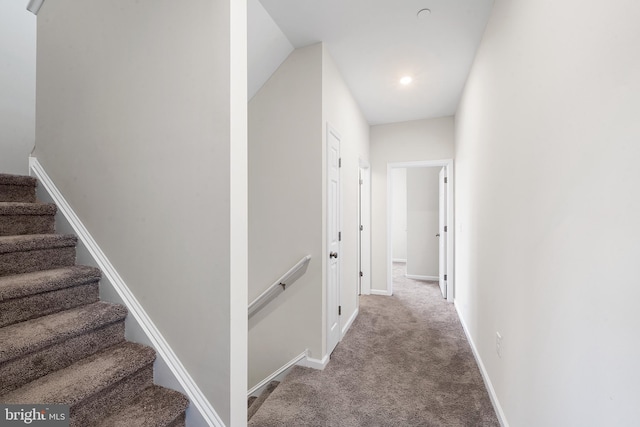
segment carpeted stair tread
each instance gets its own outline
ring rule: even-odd
[[[52,403],[67,404],[73,406],[103,391],[147,366],[152,364],[155,359],[155,353],[153,349],[142,345],[129,342],[125,342],[81,360],[63,369],[54,372],[29,383],[18,389],[0,396],[0,401],[7,403],[31,403],[36,402],[46,404]]]
[[[189,405],[188,401],[181,393],[158,386],[151,386],[140,393],[137,397],[116,413],[109,416],[94,427],[149,427],[170,426],[178,417],[182,415]]]
[[[36,178],[28,176],[7,174],[0,173],[0,185],[6,185],[23,186],[36,187],[37,182]]]
[[[255,401],[258,397],[256,396],[249,396],[248,401],[248,408],[251,407],[251,406]]]
[[[57,206],[52,203],[35,203],[13,202],[0,202],[0,215],[26,215],[30,216],[41,215],[45,215],[52,216],[56,214],[57,210]]]
[[[122,320],[127,316],[127,309],[123,306],[105,302],[97,302],[87,305],[27,321],[0,328],[0,363],[5,362],[65,340]]]
[[[92,267],[84,266],[72,266],[63,268],[4,276],[0,276],[0,328],[9,325],[25,321],[98,301],[99,295],[100,270]]]
[[[40,203],[6,202],[0,201],[0,236],[21,235],[48,234],[54,233],[55,229],[55,216],[57,209],[56,204]]]
[[[43,249],[63,248],[68,247],[74,247],[77,242],[77,237],[73,235],[57,234],[37,234],[33,235],[0,236],[0,254],[5,253],[31,251]]]
[[[36,188],[37,182],[35,178],[30,177],[4,174],[0,174],[0,201],[15,202],[36,202]]]
[[[271,381],[258,397],[251,404],[248,409],[248,420],[250,420],[260,408],[262,405],[273,392],[277,387],[280,383],[274,380],[275,381]]]
[[[81,285],[94,282],[101,278],[101,273],[99,269],[88,266],[71,266],[60,268],[0,277],[0,302],[12,299]]]

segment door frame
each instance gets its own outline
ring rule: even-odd
[[[454,159],[443,159],[441,160],[415,161],[403,162],[391,162],[387,164],[387,295],[393,295],[393,274],[392,251],[392,194],[393,190],[392,179],[392,170],[396,168],[442,167],[446,168],[447,184],[447,232],[446,250],[447,266],[447,301],[453,303],[455,295],[454,256],[455,255],[454,246]]]
[[[360,294],[368,295],[371,294],[371,171],[370,162],[359,158],[359,176],[362,181],[359,185],[358,200],[358,216],[359,220],[357,233],[358,237],[358,262],[359,270],[364,274],[359,279],[358,289]],[[359,226],[363,226],[363,230],[361,231]]]

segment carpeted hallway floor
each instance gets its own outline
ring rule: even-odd
[[[360,300],[360,314],[343,340],[336,349],[330,362],[324,372],[296,366],[265,402],[249,422],[251,427],[288,426],[348,427],[355,426],[466,426],[470,427],[499,426],[494,410],[453,305],[446,303],[440,293],[437,283],[422,282],[404,278],[404,264],[395,264],[394,269],[394,297],[362,296]]]

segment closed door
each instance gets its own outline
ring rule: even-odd
[[[447,260],[446,258],[447,248],[446,244],[447,240],[447,226],[446,222],[447,214],[446,208],[447,198],[447,187],[446,168],[443,167],[440,171],[439,176],[439,256],[439,283],[442,294],[444,298],[447,298],[447,285],[446,281],[447,277]]]
[[[327,354],[331,353],[340,339],[340,316],[339,312],[340,300],[340,251],[341,247],[340,236],[340,135],[328,125],[327,133],[327,255]]]

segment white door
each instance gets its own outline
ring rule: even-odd
[[[370,167],[360,168],[359,216],[359,246],[360,286],[359,293],[369,295],[371,287],[371,247],[370,216],[371,209],[370,192]]]
[[[447,285],[446,281],[447,275],[447,260],[446,256],[447,252],[447,248],[446,244],[447,240],[447,222],[446,224],[447,212],[446,207],[447,199],[446,168],[444,167],[440,170],[439,177],[439,231],[438,235],[439,239],[439,283],[442,294],[444,298],[447,298]]]
[[[340,135],[328,125],[327,128],[327,253],[327,354],[331,354],[340,339],[340,321],[339,317],[340,293],[340,180]]]

